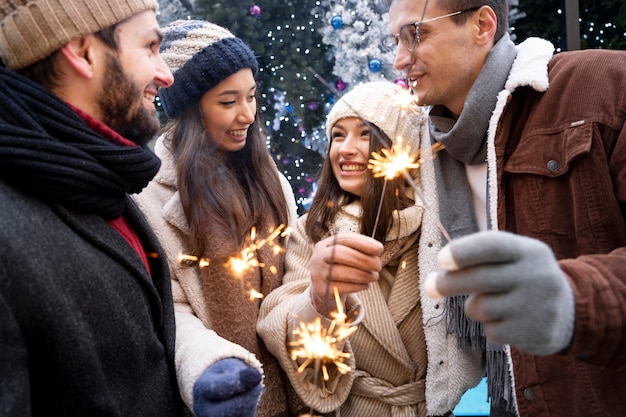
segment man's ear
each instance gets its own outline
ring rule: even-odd
[[[94,66],[96,63],[97,59],[95,51],[95,37],[91,34],[72,41],[63,46],[60,50],[70,67],[74,69],[78,74],[86,79],[92,79],[94,72]]]
[[[477,42],[481,45],[485,45],[489,44],[493,41],[497,27],[497,18],[494,11],[488,6],[483,6],[475,13],[474,18],[476,22],[477,32]]]

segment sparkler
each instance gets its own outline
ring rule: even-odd
[[[413,155],[409,155],[408,151],[402,150],[400,144],[394,144],[394,146],[390,152],[386,147],[381,150],[382,156],[376,152],[372,152],[372,159],[369,160],[368,169],[372,170],[373,176],[377,178],[384,177],[386,180],[394,178],[404,171],[407,170],[419,168],[423,161],[417,156]]]
[[[285,237],[291,230],[283,224],[271,231],[269,236],[263,239],[256,240],[256,227],[251,228],[250,237],[245,241],[252,242],[246,246],[236,255],[229,258],[225,265],[232,271],[235,276],[240,276],[249,269],[265,267],[264,263],[259,262],[256,256],[256,250],[265,245],[270,245],[275,255],[284,250],[275,240],[279,237]],[[200,268],[208,267],[211,262],[209,258],[203,258],[192,255],[180,253],[178,256],[178,263],[190,266],[197,266]],[[248,293],[250,301],[263,298],[265,296],[254,289],[250,289]],[[278,272],[277,268],[271,264],[270,271],[275,274]]]
[[[349,353],[343,352],[342,348],[345,341],[357,328],[346,323],[347,317],[343,311],[343,307],[336,288],[333,288],[338,311],[331,314],[331,325],[327,328],[323,325],[319,316],[313,323],[300,323],[299,328],[294,331],[295,340],[288,343],[291,350],[290,354],[293,361],[302,360],[297,372],[301,372],[314,362],[315,377],[321,369],[324,380],[328,381],[330,377],[328,366],[332,364],[342,375],[347,373],[352,369],[343,361],[350,357]]]
[[[416,195],[420,197],[424,205],[428,207],[425,200],[422,195],[421,191],[409,173],[410,169],[418,169],[423,162],[424,162],[419,151],[413,156],[409,155],[407,151],[401,149],[400,140],[398,140],[390,152],[386,147],[381,150],[382,155],[372,151],[372,159],[369,160],[368,168],[373,172],[374,177],[384,177],[386,181],[402,175],[413,189]],[[451,240],[450,235],[438,219],[437,221],[438,227],[445,238],[449,241]],[[445,148],[441,143],[436,143],[430,147],[434,158],[437,152]],[[380,205],[382,205],[382,199],[384,195],[384,187],[381,195]],[[374,231],[376,230],[378,215],[374,227]]]
[[[256,250],[267,244],[271,246],[275,255],[279,253],[284,249],[275,243],[275,239],[280,236],[283,237],[290,231],[282,224],[273,230],[267,238],[255,241],[256,235],[256,228],[252,227],[249,241],[253,241],[251,244],[243,248],[239,254],[229,259],[226,264],[235,274],[240,275],[249,269],[259,267],[264,267],[265,265],[257,261],[256,254]],[[276,271],[275,266],[272,271]]]

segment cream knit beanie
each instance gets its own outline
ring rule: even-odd
[[[396,144],[411,155],[415,155],[420,150],[420,138],[425,134],[427,126],[427,115],[424,109],[415,102],[406,90],[391,81],[375,81],[358,85],[336,102],[328,115],[326,124],[327,138],[331,141],[331,131],[336,122],[346,117],[358,117],[377,126]]]
[[[1,0],[0,5],[0,57],[8,69],[19,70],[24,68],[48,56],[67,43],[82,36],[99,31],[145,10],[157,10],[157,0]]]

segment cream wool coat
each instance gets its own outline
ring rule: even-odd
[[[135,200],[153,228],[167,255],[172,279],[172,290],[175,309],[176,329],[176,342],[175,363],[178,382],[181,395],[186,405],[192,410],[193,404],[193,386],[196,380],[208,366],[221,359],[235,357],[263,372],[262,365],[253,354],[239,345],[226,340],[210,329],[200,275],[197,268],[185,267],[178,262],[179,253],[187,253],[184,242],[189,241],[189,229],[176,186],[177,182],[174,162],[169,151],[165,148],[163,135],[156,140],[155,153],[162,159],[162,167],[153,180],[156,186],[148,187],[141,193],[135,196]],[[284,176],[280,174],[281,183],[290,212],[290,225],[296,224],[296,207],[292,189]]]
[[[418,253],[406,252],[401,259],[406,262],[406,270],[398,273],[388,303],[378,285],[372,285],[369,289],[348,297],[345,308],[349,311],[364,310],[358,329],[343,347],[352,356],[345,361],[354,371],[344,375],[335,372],[329,381],[320,388],[314,388],[311,370],[297,373],[297,366],[291,360],[286,342],[300,321],[312,322],[318,315],[310,301],[309,286],[310,282],[309,263],[314,244],[307,237],[304,230],[305,217],[300,218],[296,228],[291,234],[286,256],[286,270],[282,286],[273,291],[262,303],[257,330],[268,348],[280,361],[297,393],[308,406],[322,413],[335,411],[335,415],[345,417],[401,417],[418,416],[417,407],[402,404],[419,402],[425,388],[426,413],[430,416],[444,415],[454,408],[466,390],[478,384],[484,373],[483,351],[459,350],[457,336],[447,333],[444,312],[445,301],[430,298],[423,290],[424,280],[429,273],[438,269],[436,258],[441,246],[441,233],[438,227],[436,185],[428,141],[422,141],[422,158],[425,162],[419,171],[425,209],[413,212],[414,221],[421,224]],[[412,362],[416,349],[423,348],[419,341],[421,331],[424,336],[427,355],[425,367]],[[344,218],[334,229],[343,232],[347,223]],[[356,224],[358,215],[349,208],[345,215],[354,217],[352,223]],[[425,375],[425,382],[417,382],[415,376],[421,373]],[[388,252],[389,241],[384,248]]]

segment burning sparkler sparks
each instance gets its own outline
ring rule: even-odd
[[[330,377],[328,366],[332,363],[340,373],[345,374],[352,370],[344,361],[351,356],[342,350],[343,344],[350,335],[356,331],[357,327],[346,323],[347,317],[343,311],[343,307],[336,288],[334,288],[337,312],[333,314],[331,323],[328,328],[324,327],[319,316],[313,323],[300,323],[299,328],[294,331],[295,340],[289,343],[292,361],[302,360],[297,372],[301,372],[313,363],[315,368],[322,371],[324,380],[328,381]]]
[[[273,230],[267,238],[255,241],[256,235],[256,228],[252,228],[249,241],[253,242],[248,246],[244,247],[239,254],[229,259],[226,264],[235,274],[240,275],[249,269],[259,267],[266,267],[263,263],[258,262],[256,255],[256,250],[267,244],[271,246],[274,254],[278,254],[284,249],[274,241],[280,236],[283,237],[289,233],[289,229],[282,224]]]
[[[372,151],[372,159],[369,160],[368,169],[372,170],[374,177],[378,178],[383,177],[386,179],[392,179],[399,175],[404,171],[419,168],[422,161],[418,156],[409,154],[408,151],[402,149],[403,146],[394,144],[394,146],[391,151],[385,148],[381,149],[382,155]]]
[[[236,255],[229,258],[225,265],[232,271],[234,275],[239,277],[249,269],[265,267],[264,263],[259,262],[256,256],[256,250],[265,245],[271,246],[275,256],[284,250],[276,241],[278,237],[284,237],[292,231],[283,224],[271,231],[269,236],[263,239],[256,240],[256,227],[251,229],[250,236],[246,241],[251,243],[246,246]],[[211,261],[207,258],[203,258],[191,255],[179,253],[178,258],[178,263],[190,266],[197,266],[200,268],[208,267]],[[252,288],[248,293],[250,300],[261,299],[264,295]],[[272,264],[269,269],[274,275],[278,272],[277,268]]]

